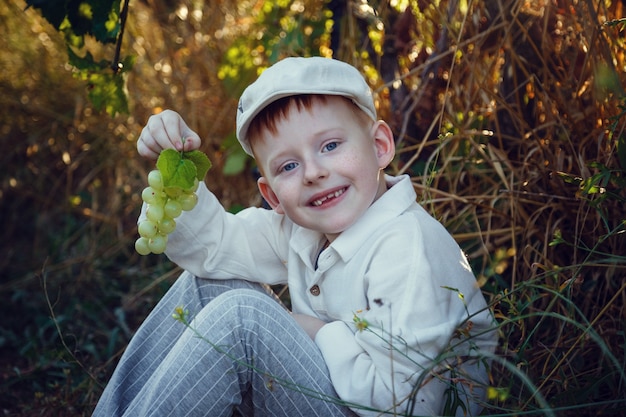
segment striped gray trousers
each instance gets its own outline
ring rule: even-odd
[[[238,280],[211,280],[196,278],[185,271],[150,314],[134,335],[104,391],[94,411],[93,417],[131,416],[136,417],[159,416],[290,416],[352,416],[355,415],[336,398],[323,357],[313,341],[290,316],[288,311],[260,285]],[[187,325],[171,317],[179,306],[190,313]]]

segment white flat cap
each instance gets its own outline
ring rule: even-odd
[[[247,135],[250,123],[267,105],[281,98],[303,94],[335,95],[349,98],[362,110],[376,122],[377,117],[370,87],[357,69],[347,63],[334,59],[318,57],[303,58],[299,57],[291,57],[280,61],[263,71],[256,81],[249,85],[243,93],[238,104],[236,134],[241,145],[247,154],[252,155]]]

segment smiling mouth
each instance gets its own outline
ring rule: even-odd
[[[311,202],[311,205],[317,207],[321,206],[323,204],[329,200],[336,198],[343,194],[347,189],[348,188],[343,188],[336,191],[330,193]]]

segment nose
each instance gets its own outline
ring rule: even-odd
[[[305,184],[312,184],[328,176],[328,171],[326,167],[318,161],[313,159],[305,161],[305,167],[304,171],[303,180]]]

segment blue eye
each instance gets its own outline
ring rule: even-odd
[[[331,151],[337,148],[338,144],[337,142],[331,142],[327,144],[323,147],[324,151]]]
[[[297,164],[292,162],[293,163],[288,163],[284,165],[281,169],[283,171],[290,171],[296,168],[297,166]]]

